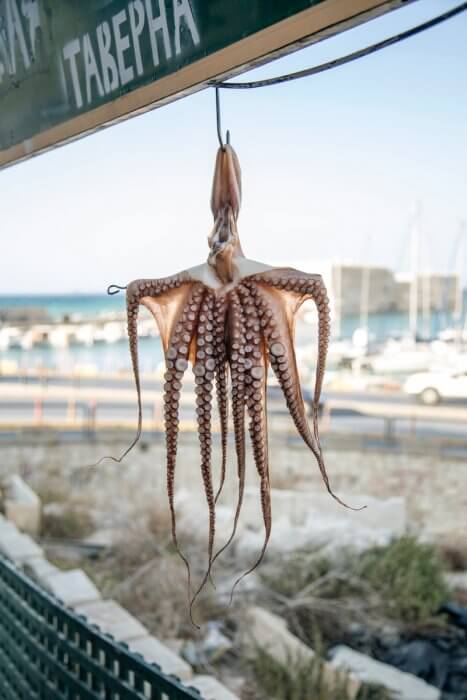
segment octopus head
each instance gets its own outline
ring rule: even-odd
[[[229,144],[223,148],[219,149],[216,160],[211,199],[211,207],[214,218],[214,227],[208,239],[210,250],[208,262],[214,269],[218,277],[224,284],[237,281],[238,273],[235,263],[235,257],[244,257],[240,243],[236,224],[241,202],[241,174],[239,162],[235,152]]]

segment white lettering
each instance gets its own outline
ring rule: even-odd
[[[15,38],[18,39],[19,46],[24,65],[27,70],[31,67],[30,58],[26,44],[25,37],[17,5],[15,0],[6,0],[6,17],[8,40],[10,52],[10,73],[15,74],[17,69],[16,64],[16,55]]]
[[[80,52],[80,43],[78,39],[74,39],[66,44],[63,49],[63,53],[64,59],[69,61],[75,100],[77,108],[81,108],[83,105],[82,93],[81,92],[78,74],[76,62],[76,57]]]
[[[172,57],[190,49],[190,42],[195,46],[200,45],[200,37],[191,0],[135,0],[127,0],[126,6],[106,21],[102,21],[95,29],[69,42],[64,46],[61,67],[64,79],[71,82],[76,106],[81,109],[84,104],[91,104],[96,98],[115,93],[119,87],[132,83],[136,76],[151,75],[152,67],[143,62],[152,60],[147,56],[148,36],[150,42],[153,67],[169,61]],[[16,4],[20,0],[0,0],[7,3],[8,31],[3,36],[0,31],[0,82],[11,65],[10,55],[17,60],[19,48],[12,52],[11,42],[15,41],[25,47],[24,36]],[[35,42],[38,25],[35,12],[37,0],[21,0],[28,9],[31,35]]]
[[[165,0],[158,0],[159,10],[160,14],[156,17],[153,15],[152,0],[145,0],[146,9],[149,26],[149,31],[154,65],[155,67],[159,65],[159,54],[157,44],[157,32],[162,31],[162,34],[166,59],[172,58],[171,47],[166,15],[165,6]]]
[[[140,76],[143,74],[143,67],[140,44],[139,38],[144,27],[145,19],[145,14],[142,0],[135,0],[130,3],[128,7],[131,33],[134,53],[135,57],[137,75]]]
[[[92,99],[91,81],[94,79],[96,83],[97,90],[100,97],[104,97],[104,91],[95,56],[89,35],[86,33],[83,37],[83,55],[85,71],[86,90],[86,94],[88,105]]]
[[[187,0],[174,0],[173,10],[175,29],[175,52],[177,55],[181,53],[181,46],[180,31],[182,18],[185,20],[191,35],[192,40],[195,45],[199,45],[200,39],[199,34],[195,23],[190,4]]]
[[[117,15],[113,16],[112,20],[116,45],[117,59],[121,82],[124,85],[134,79],[134,71],[132,66],[126,66],[125,63],[124,53],[130,46],[130,41],[128,35],[121,35],[121,25],[128,20],[127,19],[125,10],[121,10]]]
[[[110,52],[111,42],[111,34],[108,22],[104,22],[98,26],[96,31],[98,48],[102,70],[103,83],[105,92],[108,93],[119,87],[119,76],[115,59]]]

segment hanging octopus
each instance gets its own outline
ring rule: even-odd
[[[255,563],[238,581],[257,567],[263,558],[271,532],[271,507],[266,402],[268,369],[270,365],[278,380],[296,429],[317,460],[327,490],[341,504],[346,505],[332,492],[324,464],[318,431],[318,412],[330,332],[330,317],[327,293],[321,276],[302,272],[289,268],[275,268],[247,259],[243,254],[237,230],[237,221],[241,200],[241,173],[236,153],[229,144],[220,148],[217,154],[211,199],[214,227],[208,239],[210,251],[207,263],[162,279],[141,279],[131,282],[127,288],[127,313],[129,342],[138,402],[138,427],[135,440],[119,459],[123,458],[139,439],[142,427],[141,387],[138,365],[137,324],[139,304],[144,305],[154,317],[158,325],[165,355],[164,411],[167,454],[167,486],[174,544],[190,572],[188,561],[180,551],[177,540],[174,500],[174,483],[179,425],[179,407],[183,376],[191,363],[194,375],[201,472],[209,513],[208,565],[205,577],[192,599],[192,603],[210,575],[213,562],[232,540],[236,531],[244,494],[246,454],[245,447],[245,419],[246,415],[256,469],[259,477],[262,513],[265,530],[264,545]],[[318,353],[311,428],[308,422],[301,391],[294,349],[294,326],[296,313],[307,298],[315,302],[318,314]],[[238,477],[238,497],[232,532],[228,542],[215,554],[215,507],[225,481],[228,426],[229,377]],[[219,413],[222,455],[220,483],[216,492],[211,471],[211,426],[214,383]]]

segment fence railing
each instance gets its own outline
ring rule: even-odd
[[[4,700],[183,700],[200,700],[201,696],[195,689],[186,688],[177,679],[165,675],[156,665],[148,663],[141,657],[103,633],[37,586],[6,559],[0,556],[0,697]]]

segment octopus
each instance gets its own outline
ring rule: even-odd
[[[138,365],[138,342],[137,323],[140,304],[147,308],[157,323],[164,350],[166,370],[163,396],[167,458],[167,485],[173,542],[188,571],[188,586],[191,591],[189,562],[180,549],[177,539],[174,492],[179,424],[179,408],[183,377],[191,364],[194,376],[196,399],[196,416],[200,450],[200,467],[209,516],[207,568],[203,581],[191,599],[191,606],[211,574],[212,564],[232,541],[236,532],[244,496],[246,463],[246,422],[259,483],[262,515],[265,532],[263,548],[253,565],[237,581],[253,571],[262,562],[270,537],[272,524],[267,415],[267,382],[269,366],[276,376],[297,431],[314,456],[328,492],[342,505],[346,505],[332,491],[326,470],[318,430],[318,413],[330,333],[330,314],[328,296],[321,276],[287,268],[276,268],[245,258],[241,247],[237,226],[241,200],[241,174],[238,157],[229,143],[219,148],[216,159],[211,199],[214,227],[208,238],[209,254],[207,262],[162,279],[137,279],[126,287],[128,336],[138,404],[138,426],[134,441],[117,461],[121,460],[137,442],[142,433],[142,407],[140,375]],[[298,310],[308,298],[315,302],[318,319],[318,355],[310,425],[301,390],[294,347],[294,326]],[[216,505],[225,482],[230,402],[231,406],[238,484],[238,496],[230,539],[215,553]],[[221,456],[220,483],[215,487],[212,471],[212,407],[214,390],[216,395],[220,428]]]

